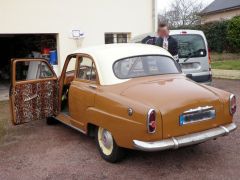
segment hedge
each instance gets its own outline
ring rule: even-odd
[[[233,51],[238,52],[240,51],[240,16],[236,17],[235,17],[229,21],[227,29],[227,39],[229,44],[232,48]]]

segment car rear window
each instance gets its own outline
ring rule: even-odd
[[[120,79],[126,79],[140,77],[157,75],[181,73],[181,71],[178,64],[171,58],[166,56],[152,55],[146,55],[144,56],[138,56],[126,58],[116,61],[113,65],[113,70],[116,77]]]
[[[201,35],[193,34],[181,34],[177,35],[172,35],[172,37],[176,39],[178,42],[179,54],[179,58],[188,58],[189,56],[194,57],[205,57],[206,55],[206,48],[204,40]]]

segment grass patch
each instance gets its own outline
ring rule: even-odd
[[[10,118],[9,106],[8,101],[0,101],[0,141],[5,134],[6,134],[8,126],[9,126]]]
[[[218,69],[233,70],[240,70],[240,60],[228,60],[226,61],[215,61],[211,63],[212,70],[213,69]]]
[[[209,55],[211,56],[211,60],[214,61],[219,61],[234,60],[240,60],[240,53],[217,53],[213,52]]]

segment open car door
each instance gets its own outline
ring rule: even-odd
[[[10,98],[10,102],[12,114],[12,121],[14,125],[26,123],[33,120],[38,120],[57,115],[58,109],[58,81],[57,77],[49,63],[43,59],[13,59],[11,62],[11,77]]]

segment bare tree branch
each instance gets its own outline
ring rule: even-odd
[[[201,0],[175,0],[171,5],[169,9],[159,14],[159,20],[160,22],[164,22],[169,24],[169,26],[176,28],[182,26],[195,25],[200,23],[200,18],[198,14],[199,14],[203,7],[203,4]]]

